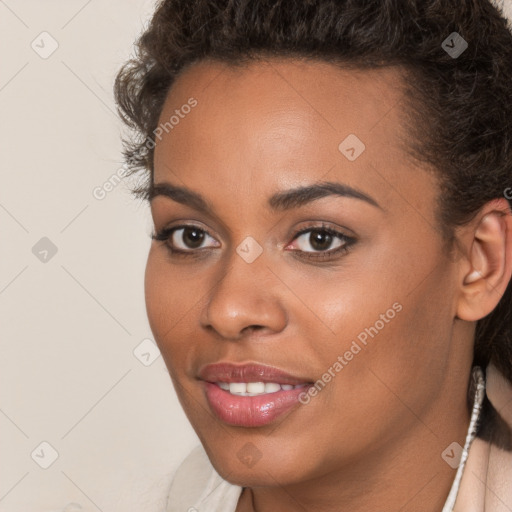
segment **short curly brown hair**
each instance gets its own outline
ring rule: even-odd
[[[505,195],[510,202],[512,195],[512,36],[504,13],[487,0],[164,0],[158,3],[149,26],[136,43],[136,56],[124,64],[116,78],[114,89],[119,112],[123,120],[133,131],[133,137],[124,140],[124,154],[129,175],[142,170],[147,182],[133,191],[137,196],[147,198],[153,179],[154,134],[168,92],[176,78],[187,66],[204,59],[215,59],[235,66],[262,57],[292,57],[312,59],[363,69],[397,65],[406,70],[409,77],[405,94],[410,122],[410,155],[436,169],[441,187],[437,214],[445,239],[454,242],[454,228],[469,222],[488,201]],[[485,368],[491,360],[512,382],[512,286],[511,282],[496,309],[476,324],[474,363]],[[512,435],[486,398],[478,435],[512,451]],[[448,53],[445,44],[455,31],[469,46],[458,56]]]

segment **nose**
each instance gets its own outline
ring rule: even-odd
[[[234,251],[232,256],[221,271],[221,275],[215,277],[216,281],[207,298],[207,302],[201,316],[201,325],[205,328],[214,330],[223,338],[233,340],[240,340],[246,333],[256,330],[274,333],[282,331],[287,323],[287,316],[280,297],[279,291],[283,287],[266,265],[263,255],[251,263],[247,263]]]

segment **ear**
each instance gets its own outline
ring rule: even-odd
[[[497,306],[507,287],[512,275],[512,213],[506,198],[498,198],[486,204],[470,224],[469,239],[469,260],[460,260],[460,294],[457,306],[457,318],[469,321],[476,321],[486,316]]]

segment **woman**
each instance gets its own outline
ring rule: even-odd
[[[145,278],[148,319],[181,403],[202,444],[180,466],[170,489],[168,511],[413,511],[418,512],[512,510],[512,215],[509,201],[512,196],[512,38],[503,15],[487,0],[358,1],[307,0],[297,1],[171,0],[160,2],[149,27],[139,41],[137,57],[123,66],[114,89],[120,113],[137,136],[126,142],[125,156],[132,172],[143,170],[146,181],[134,192],[149,201],[155,228]]]

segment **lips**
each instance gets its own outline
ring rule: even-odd
[[[257,364],[250,364],[238,365],[230,363],[217,363],[203,367],[198,374],[199,378],[204,381],[204,390],[206,398],[211,410],[220,420],[229,425],[244,427],[259,427],[271,423],[286,412],[300,404],[299,398],[312,384],[308,379],[292,375],[274,367]]]

